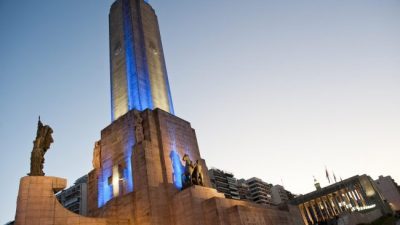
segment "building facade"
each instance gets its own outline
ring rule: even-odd
[[[239,179],[238,181],[237,179],[238,186],[238,190],[240,199],[243,200],[251,201],[251,193],[248,185],[247,184],[245,179]]]
[[[288,202],[290,199],[290,197],[288,191],[285,190],[283,186],[279,185],[275,185],[271,187],[271,191],[272,201],[273,203],[278,205],[281,204]]]
[[[228,172],[215,168],[211,168],[208,172],[213,189],[214,187],[219,192],[224,194],[228,198],[244,200],[250,201],[258,204],[265,205],[278,205],[287,203],[290,200],[294,198],[294,195],[290,192],[284,189],[284,187],[280,185],[273,185],[266,182],[258,178],[253,177],[253,178],[247,180],[243,179],[236,179],[233,173]]]
[[[383,197],[372,179],[366,175],[357,176],[358,175],[326,187],[320,188],[310,193],[296,197],[291,202],[299,207],[303,220],[306,225],[316,224],[322,222],[333,220],[343,214],[355,212],[364,212],[375,209],[379,209],[383,215],[391,212],[388,204],[384,201]]]
[[[152,7],[146,2],[142,0],[117,0],[112,4],[109,15],[110,58],[111,96],[112,122],[132,109],[141,110],[159,108],[174,115],[174,112],[164,56],[161,40],[157,17]]]
[[[86,175],[82,177],[75,181],[74,185],[73,185],[67,189],[64,190],[57,194],[57,198],[62,205],[69,210],[77,214],[79,214],[85,216],[87,215],[87,194],[88,186],[87,188],[88,176]]]
[[[254,177],[247,180],[246,181],[247,186],[248,184],[250,195],[250,200],[253,202],[263,205],[272,205],[273,203],[272,198],[271,187],[272,189],[272,184],[267,183],[260,179],[255,177]]]
[[[391,207],[393,211],[400,212],[400,188],[396,182],[389,176],[379,176],[379,177],[375,182],[379,190],[382,194],[385,199],[389,204]]]
[[[239,191],[238,188],[238,184],[237,180],[232,173],[224,171],[215,168],[211,168],[213,169],[208,170],[208,172],[212,186],[219,192],[224,194],[226,198],[236,199],[240,199]]]

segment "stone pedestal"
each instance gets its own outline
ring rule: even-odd
[[[16,220],[16,225],[70,225],[74,224],[83,225],[230,225],[298,225],[301,220],[299,215],[288,210],[281,210],[276,207],[267,208],[250,202],[228,199],[211,187],[206,164],[200,155],[195,133],[188,122],[161,110],[155,109],[141,112],[132,110],[112,123],[101,132],[101,139],[96,146],[97,156],[95,167],[89,174],[88,189],[88,213],[92,218],[79,216],[63,208],[57,200],[54,193],[66,187],[66,179],[51,177],[23,177],[21,181],[17,207]],[[185,154],[201,165],[205,186],[194,186],[181,190],[182,184],[182,178],[185,168],[182,158]]]
[[[288,211],[283,211],[276,208],[266,208],[249,202],[227,199],[222,194],[211,188],[198,186],[193,186],[175,194],[170,202],[165,200],[157,202],[154,195],[154,201],[147,203],[147,208],[141,208],[137,206],[144,203],[141,197],[135,197],[136,192],[122,197],[112,199],[104,210],[108,216],[107,218],[92,218],[80,216],[69,211],[62,206],[55,197],[54,193],[64,189],[66,185],[66,180],[61,178],[53,177],[40,177],[29,176],[21,178],[17,204],[17,208],[15,222],[16,225],[126,225],[159,224],[184,225],[276,225],[293,225],[302,224]],[[129,213],[117,210],[142,211],[143,215],[142,218],[126,219],[120,219]],[[162,205],[165,204],[169,202],[169,213],[161,211],[165,209]],[[163,221],[157,219],[166,214]],[[131,204],[136,207],[130,208]]]
[[[129,219],[136,224],[145,225],[167,225],[174,224],[172,216],[175,212],[171,209],[172,199],[180,190],[183,185],[182,178],[185,168],[182,159],[186,153],[194,163],[198,162],[201,167],[205,186],[211,187],[210,180],[207,173],[207,166],[200,154],[195,133],[189,122],[159,109],[139,111],[134,110],[130,111],[113,122],[101,131],[101,139],[98,143],[100,148],[100,166],[89,173],[89,188],[88,211],[89,215],[97,217],[115,217],[116,213],[120,218]],[[110,183],[117,176],[119,181]]]
[[[281,210],[276,207],[267,207],[245,201],[229,199],[226,199],[223,194],[219,193],[214,189],[205,187],[195,186],[184,190],[175,195],[173,199],[174,221],[174,225],[260,225],[302,225],[300,218],[293,210],[296,209]]]
[[[56,192],[60,191],[66,187],[66,179],[54,177],[38,176],[27,176],[22,178],[21,177],[17,205],[15,223],[17,225],[128,225],[130,224],[128,220],[121,220],[121,221],[109,219],[83,217],[67,210],[60,204],[54,194]]]
[[[194,130],[187,121],[159,109],[140,111],[131,110],[101,131],[100,150],[99,166],[89,173],[89,215],[96,217],[127,219],[134,225],[240,225],[276,225],[294,225],[293,213],[275,208],[266,208],[259,205],[243,201],[228,199],[211,187],[210,180],[207,173],[207,165],[201,157]],[[188,155],[191,160],[196,161],[201,165],[205,186],[194,186],[181,191],[184,169],[183,155]]]
[[[190,221],[190,224],[206,224],[204,215],[207,209],[203,208],[202,204],[204,201],[215,197],[220,198],[225,198],[223,193],[218,193],[215,189],[198,186],[193,186],[182,191],[176,194],[173,198],[173,217],[175,218],[174,225],[187,225]]]

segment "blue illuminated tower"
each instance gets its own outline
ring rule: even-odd
[[[145,0],[116,0],[110,9],[109,19],[110,54],[111,100],[112,122],[132,109],[142,110],[159,108],[172,114],[174,113],[163,50],[161,40],[157,17],[151,6]]]
[[[96,142],[93,157],[93,170],[88,173],[88,216],[123,220],[120,224],[133,225],[152,225],[229,224],[223,215],[235,215],[228,221],[239,220],[241,215],[250,212],[252,217],[258,213],[258,222],[270,217],[271,212],[252,211],[255,207],[249,203],[227,200],[224,195],[211,188],[211,182],[207,173],[208,169],[205,161],[201,156],[195,131],[189,122],[174,115],[157,18],[153,9],[145,0],[116,0],[109,13],[110,31],[110,48],[112,111],[112,122],[101,131],[101,139]],[[292,223],[270,223],[287,225]]]

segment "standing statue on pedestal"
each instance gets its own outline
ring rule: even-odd
[[[30,171],[29,176],[44,176],[45,174],[43,171],[44,160],[44,156],[53,141],[52,135],[53,131],[51,127],[47,125],[44,126],[40,120],[40,116],[39,118],[36,137],[36,138],[33,143],[34,144],[33,149],[31,155],[31,160]]]
[[[185,170],[182,176],[183,189],[195,185],[199,185],[204,186],[203,179],[202,168],[197,159],[195,166],[187,154],[185,154],[182,159],[185,163]]]

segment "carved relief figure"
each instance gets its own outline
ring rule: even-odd
[[[140,144],[144,139],[143,125],[142,124],[143,120],[141,116],[139,111],[134,111],[134,122],[135,132],[136,144]]]
[[[96,141],[98,142],[95,142],[95,145],[93,151],[93,158],[92,162],[93,168],[97,169],[100,168],[101,168],[101,145],[100,141]]]
[[[44,126],[41,121],[39,116],[36,138],[33,143],[34,143],[33,149],[31,153],[31,160],[30,171],[29,176],[44,176],[45,174],[43,171],[43,165],[45,161],[44,156],[53,141],[52,135],[53,131],[51,127],[47,125],[45,126]]]

